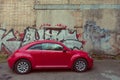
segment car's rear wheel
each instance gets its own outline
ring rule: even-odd
[[[83,72],[87,70],[87,61],[86,60],[81,58],[82,59],[78,59],[74,62],[73,69],[78,72]]]
[[[16,73],[23,74],[29,73],[31,70],[31,64],[28,60],[22,59],[19,60],[15,63],[14,70]]]

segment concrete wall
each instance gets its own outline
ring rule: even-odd
[[[116,55],[120,53],[120,31],[119,33],[120,27],[120,22],[119,24],[120,18],[120,1],[118,0],[67,0],[0,0],[0,22],[1,26],[0,33],[1,37],[0,38],[0,46],[1,44],[0,50],[3,50],[3,48],[9,52],[13,51],[25,44],[32,41],[36,40],[45,39],[56,39],[60,41],[64,39],[65,40],[67,44],[71,42],[75,43],[70,45],[76,45],[71,47],[74,47],[81,48],[82,45],[85,51],[92,51],[98,54],[102,53]],[[72,4],[76,4],[80,5],[80,8],[76,9],[66,10],[39,10],[35,9],[34,5],[39,5],[42,4],[65,4],[63,5]],[[47,29],[44,33],[43,31],[43,27],[51,27],[51,29],[51,30],[50,30]],[[55,28],[60,28],[60,29],[56,31]],[[49,34],[47,35],[43,35],[43,33]],[[12,42],[7,40],[12,39]],[[67,41],[68,39],[73,40],[71,41]],[[35,35],[38,33],[39,37]],[[47,37],[45,38],[41,38],[42,35],[42,37]],[[55,33],[60,33],[59,35]],[[70,36],[65,36],[65,35],[69,35]],[[49,32],[51,31],[52,30],[52,33]],[[79,45],[75,44],[79,43]],[[17,45],[17,47],[13,47]],[[13,46],[12,48],[9,46]],[[52,36],[52,37],[49,36],[53,35]]]

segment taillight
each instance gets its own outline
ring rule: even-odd
[[[15,50],[17,51],[14,51],[14,53],[11,54],[10,57],[14,57],[15,56],[15,52],[16,54],[19,50]]]

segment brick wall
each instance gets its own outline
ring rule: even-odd
[[[24,27],[33,25],[35,20],[35,12],[33,8],[34,2],[34,0],[1,0],[0,5],[0,9],[1,7],[0,12],[1,12],[0,15],[0,21],[1,27],[8,29],[15,28],[13,29],[18,30],[23,31]]]

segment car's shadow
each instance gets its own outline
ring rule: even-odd
[[[93,69],[90,69],[84,72],[77,72],[73,70],[69,69],[44,69],[32,70],[31,73],[42,73],[40,72],[45,73],[43,72],[48,73],[52,73],[50,72],[54,73],[59,72],[61,73],[66,72],[79,73],[83,73],[90,72],[95,70],[95,68],[91,68]]]
[[[36,73],[45,72],[50,73],[53,72],[51,73],[62,72],[75,72],[73,70],[69,69],[40,69],[36,70],[33,70],[32,73]]]

